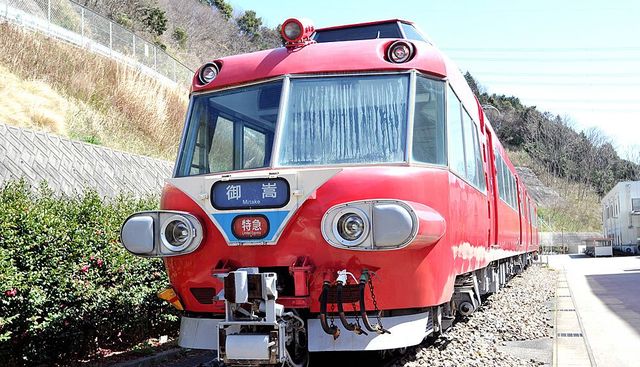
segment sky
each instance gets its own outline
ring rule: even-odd
[[[597,127],[606,134],[623,157],[630,152],[640,151],[640,1],[626,0],[592,1],[563,0],[511,1],[475,0],[441,1],[417,0],[403,1],[373,0],[359,1],[339,0],[303,1],[227,0],[238,14],[246,10],[255,10],[266,26],[275,27],[289,17],[310,18],[317,28],[327,26],[393,18],[407,19],[416,23],[422,31],[464,71],[469,71],[488,92],[517,96],[524,104],[537,106],[541,110],[568,117],[577,131]]]

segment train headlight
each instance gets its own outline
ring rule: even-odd
[[[357,201],[338,205],[331,208],[326,212],[322,220],[322,234],[326,241],[334,247],[358,250],[385,250],[402,248],[415,239],[419,227],[417,215],[410,205],[404,202],[396,200],[370,200],[366,201]]]
[[[387,58],[389,62],[396,63],[403,63],[409,61],[413,56],[415,51],[415,47],[411,43],[404,41],[396,41],[391,43],[387,49]]]
[[[209,83],[215,79],[220,71],[220,67],[215,63],[208,63],[203,66],[200,70],[198,74],[198,80],[201,85],[205,85]]]
[[[334,219],[335,224],[334,229],[335,230],[339,241],[346,246],[353,246],[358,245],[364,241],[369,228],[369,223],[366,214],[361,210],[354,208],[348,209],[346,213],[340,215],[336,215]]]
[[[203,238],[202,225],[196,217],[186,212],[170,211],[148,211],[133,214],[123,224],[121,230],[121,242],[128,251],[136,255],[146,257],[161,257],[181,255],[196,251]]]
[[[176,215],[166,220],[160,233],[164,245],[170,250],[174,252],[179,252],[186,248],[195,237],[196,235],[194,226],[189,222],[187,218],[180,215]]]

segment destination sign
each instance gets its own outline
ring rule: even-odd
[[[290,190],[288,182],[282,178],[275,178],[273,179],[254,179],[242,180],[220,181],[213,184],[211,191],[211,203],[214,208],[220,210],[251,209],[259,209],[280,208],[285,206],[289,202]]]

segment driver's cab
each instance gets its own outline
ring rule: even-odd
[[[432,44],[428,39],[412,22],[396,19],[389,20],[331,27],[317,29],[311,38],[319,43],[373,39],[382,39],[386,38],[395,39],[403,39],[426,42]]]

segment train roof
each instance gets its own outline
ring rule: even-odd
[[[388,23],[399,22],[412,25],[415,25],[415,23],[411,21],[406,20],[397,18],[392,18],[394,19],[389,19],[374,21],[365,22],[340,25],[325,27],[321,28],[317,28],[316,31],[323,31],[339,29],[344,29],[364,26],[380,24]]]
[[[368,40],[349,41],[322,43],[315,43],[292,49],[282,47],[274,49],[224,57],[216,60],[221,66],[219,74],[214,81],[205,86],[199,86],[194,75],[193,91],[213,90],[234,85],[243,84],[290,74],[316,74],[362,72],[375,71],[386,72],[416,70],[444,79],[447,75],[447,66],[442,54],[435,47],[424,42],[412,42],[416,48],[415,56],[409,61],[401,64],[391,63],[385,59],[385,49],[395,39],[372,39]]]

